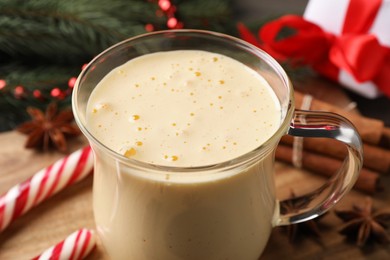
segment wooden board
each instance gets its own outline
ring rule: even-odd
[[[4,231],[0,235],[0,259],[28,259],[40,254],[43,250],[60,241],[75,230],[83,227],[94,228],[91,193],[92,189],[92,175],[88,178],[66,189],[44,202],[16,220]],[[320,226],[322,235],[321,243],[310,237],[306,237],[294,244],[290,244],[285,233],[282,228],[275,228],[264,253],[260,259],[353,259],[390,259],[390,245],[374,245],[361,248],[345,241],[343,236],[339,235],[337,231],[342,222],[331,212],[321,219]],[[56,152],[44,153],[39,153],[32,150],[28,150],[23,147],[26,137],[16,132],[0,133],[0,193],[4,193],[14,185],[27,179],[33,174],[65,155]],[[325,179],[312,173],[296,169],[284,164],[276,162],[276,184],[279,198],[286,198],[292,189],[299,194],[319,186]],[[390,207],[390,176],[382,176],[381,180],[386,191],[374,195],[374,206],[379,207]],[[359,202],[367,195],[353,190],[337,205],[337,209],[349,209],[354,202]],[[342,106],[347,106],[350,102],[337,91],[327,88],[325,92],[318,88],[317,95],[331,98]],[[107,259],[98,240],[97,248],[91,253],[87,259]],[[81,137],[71,142],[70,152],[87,144],[86,140]]]

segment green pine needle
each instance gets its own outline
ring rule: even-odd
[[[79,75],[81,66],[89,61],[100,52],[118,42],[130,37],[141,34],[146,32],[145,25],[152,24],[156,30],[167,29],[167,15],[157,15],[155,11],[160,11],[157,0],[18,0],[0,0],[0,80],[5,80],[7,86],[0,91],[0,130],[11,129],[19,122],[27,119],[25,111],[27,106],[34,106],[44,108],[50,100],[50,91],[55,87],[66,90],[69,78]],[[231,0],[172,0],[171,3],[177,7],[175,17],[184,24],[184,28],[205,29],[229,33],[234,31],[232,16]],[[22,98],[15,98],[14,91],[16,86],[23,86],[27,94]],[[32,94],[34,90],[40,90],[47,98],[37,99]],[[60,102],[64,105],[70,105],[69,97]]]

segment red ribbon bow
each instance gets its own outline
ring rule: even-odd
[[[244,40],[246,40],[262,48],[277,59],[282,61],[289,60],[311,65],[316,70],[322,74],[335,80],[338,80],[339,72],[341,68],[351,74],[358,82],[373,81],[381,91],[390,97],[390,48],[382,46],[375,35],[367,33],[371,26],[381,5],[382,0],[351,0],[347,12],[342,33],[339,37],[327,32],[315,24],[305,20],[301,16],[290,15],[284,16],[279,19],[266,24],[259,30],[259,37],[263,43],[259,43],[256,38],[243,25],[239,25],[239,30]],[[288,29],[292,35],[278,39],[282,31]]]

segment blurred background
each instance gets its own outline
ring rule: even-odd
[[[217,31],[241,37],[236,25],[241,21],[257,38],[257,33],[263,25],[286,14],[302,15],[308,2],[308,0],[199,0],[131,0],[97,0],[93,1],[83,0],[0,0],[0,131],[11,130],[30,118],[25,109],[30,106],[45,110],[49,103],[56,102],[61,108],[69,106],[73,84],[83,65],[104,49],[126,38],[150,31],[179,28],[197,28]],[[359,111],[365,115],[383,120],[386,124],[390,125],[390,107],[388,98],[382,97],[371,100],[346,90],[343,91],[357,104]],[[298,69],[289,70],[288,64],[283,64],[295,82],[295,75],[299,75],[301,80],[317,74],[313,71]]]

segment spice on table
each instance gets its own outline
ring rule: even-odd
[[[370,197],[366,197],[364,203],[357,205],[353,205],[352,210],[335,210],[336,215],[343,220],[345,224],[340,231],[341,234],[345,235],[349,238],[355,239],[358,246],[362,246],[369,242],[377,241],[380,243],[390,243],[390,237],[386,229],[387,227],[386,222],[390,222],[390,209],[384,210],[377,210],[372,207],[372,200]]]
[[[317,222],[322,216],[306,221],[300,223],[288,225],[281,227],[286,230],[288,238],[290,243],[294,243],[298,241],[298,239],[304,236],[310,236],[316,240],[317,242],[321,243],[321,232]],[[292,213],[296,213],[303,209],[307,207],[309,200],[303,200],[296,197],[295,193],[291,190],[291,195],[289,199],[280,202],[281,208],[281,213],[284,214]]]
[[[80,134],[80,130],[73,122],[74,118],[71,110],[58,111],[57,103],[50,103],[45,112],[44,112],[37,108],[31,107],[27,108],[27,113],[31,116],[32,120],[24,123],[17,127],[18,131],[29,136],[25,145],[26,148],[43,148],[44,152],[48,150],[49,146],[53,146],[61,152],[66,152],[67,150],[66,136],[76,136]]]

